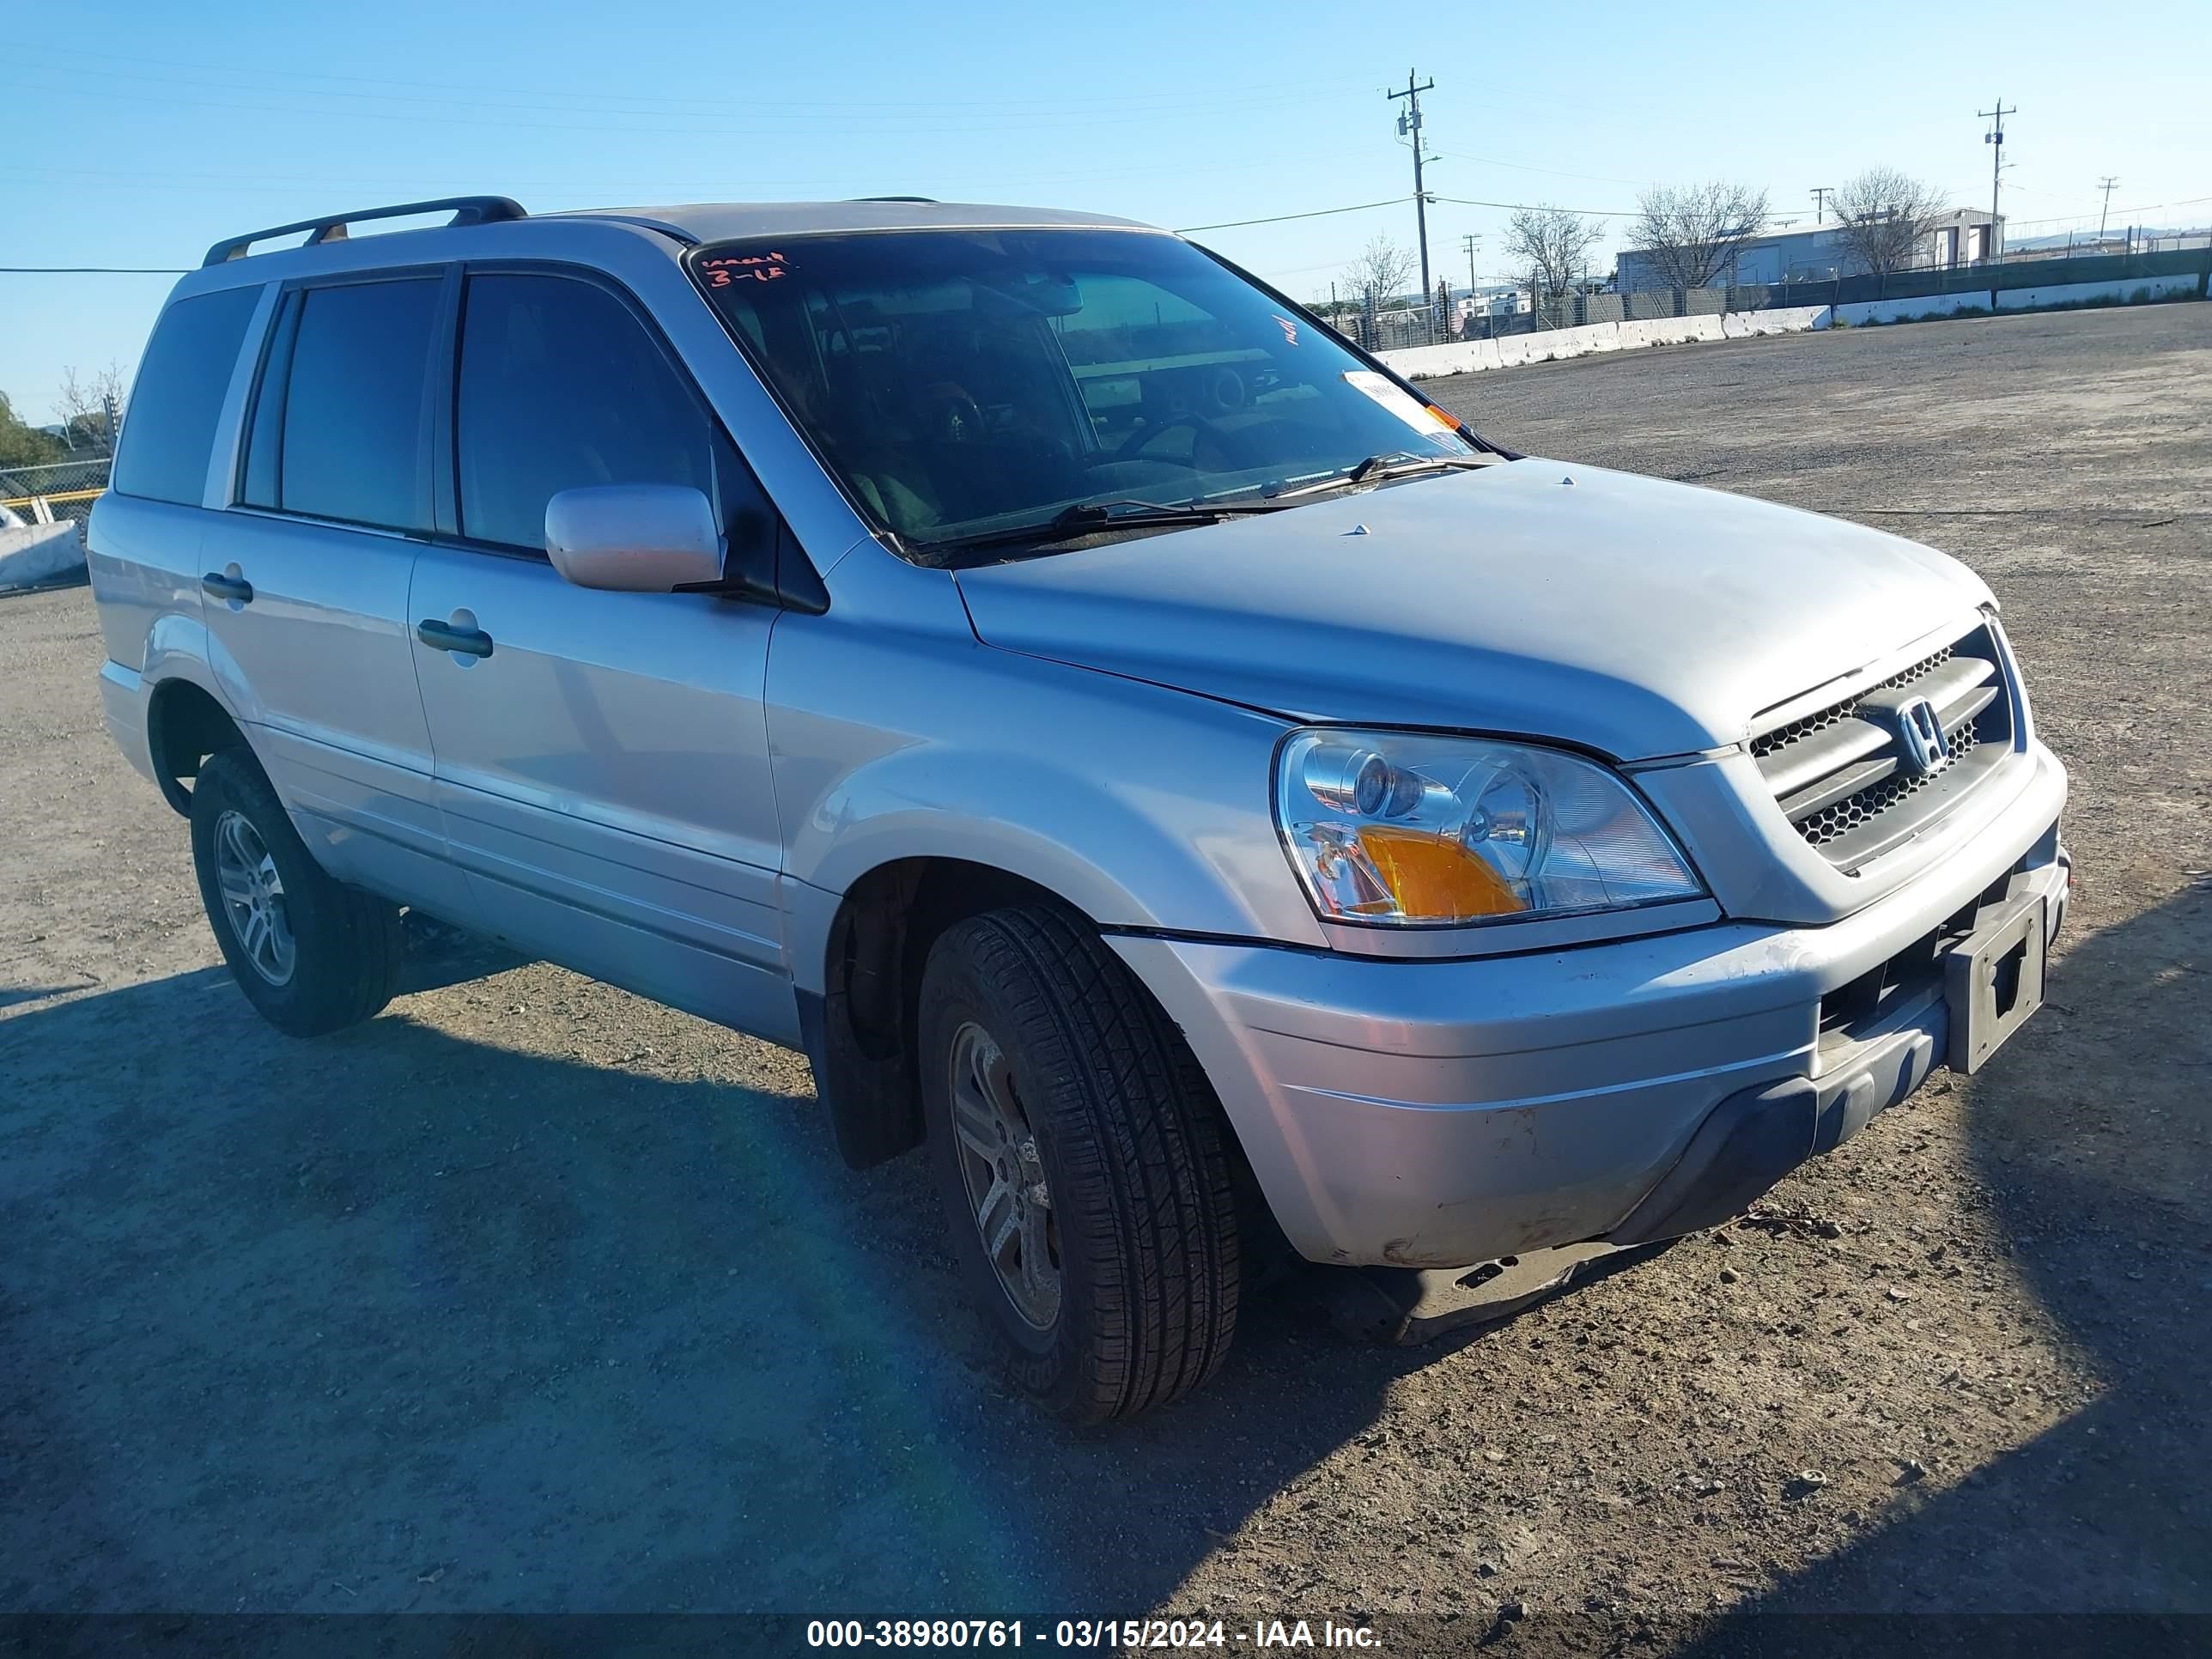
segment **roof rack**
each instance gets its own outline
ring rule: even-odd
[[[918,195],[887,195],[854,198],[857,202],[867,203],[938,204],[937,199]]]
[[[516,220],[527,217],[524,209],[511,198],[499,196],[468,196],[422,201],[325,216],[256,231],[216,243],[202,262],[204,269],[246,256],[255,242],[304,231],[310,232],[303,246],[346,239],[350,224],[373,220],[453,210],[449,228]]]

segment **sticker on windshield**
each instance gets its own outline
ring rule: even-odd
[[[1437,436],[1441,425],[1449,430],[1440,412],[1431,410],[1379,373],[1367,370],[1346,371],[1342,377],[1347,383],[1413,428],[1427,435]]]
[[[708,258],[699,261],[699,269],[705,273],[709,287],[724,288],[742,278],[764,282],[781,278],[787,274],[787,262],[781,252],[770,252],[763,254]]]
[[[1271,313],[1272,319],[1278,325],[1284,335],[1286,344],[1295,347],[1299,343],[1297,327],[1294,321],[1280,315]]]

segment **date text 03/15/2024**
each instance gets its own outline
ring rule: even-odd
[[[1261,1619],[1243,1626],[1217,1620],[1060,1620],[1048,1626],[1015,1620],[810,1620],[806,1629],[808,1646],[817,1648],[988,1649],[1034,1647],[1078,1650],[1184,1649],[1188,1648],[1326,1649],[1380,1651],[1383,1643],[1372,1626],[1322,1620]]]

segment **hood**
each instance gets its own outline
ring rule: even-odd
[[[1742,740],[1760,712],[1856,670],[1989,599],[1987,588],[1963,566],[1935,550],[1863,526],[1741,496],[1559,461],[1528,458],[1477,471],[1430,476],[1273,514],[958,573],[975,630],[989,645],[1175,687],[1306,720],[1435,726],[1552,738],[1628,760],[1710,749]]]

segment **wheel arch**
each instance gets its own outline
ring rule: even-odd
[[[819,990],[809,989],[803,975],[799,995],[801,1030],[841,1153],[852,1168],[868,1168],[921,1144],[925,1136],[915,1052],[918,996],[921,969],[935,939],[960,920],[1011,904],[1038,904],[1059,909],[1088,929],[1097,921],[1052,889],[1024,875],[968,860],[933,854],[887,860],[859,876],[836,901],[819,943]]]
[[[1088,933],[1100,931],[1100,921],[1053,886],[1024,873],[956,857],[930,854],[890,859],[867,870],[836,899],[819,945],[819,990],[801,979],[798,1010],[805,1046],[842,1157],[854,1169],[871,1167],[921,1145],[927,1134],[921,1096],[917,1024],[921,975],[932,944],[956,922],[993,909],[1027,904],[1056,910]],[[1233,1124],[1212,1101],[1242,1187],[1250,1177]],[[1149,987],[1132,973],[1137,993],[1159,1006]]]
[[[206,759],[214,753],[233,748],[252,751],[243,729],[213,693],[190,678],[179,676],[163,678],[155,684],[148,697],[149,752],[156,781],[167,802],[181,816],[189,817],[191,809],[190,780],[196,778]]]

